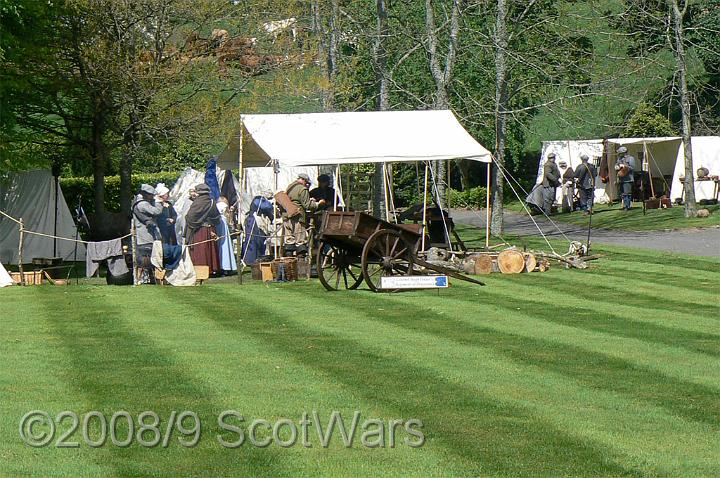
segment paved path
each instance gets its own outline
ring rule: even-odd
[[[716,228],[678,230],[674,231],[626,231],[606,229],[593,229],[591,239],[592,243],[644,248],[676,253],[682,253],[703,256],[720,257],[720,228]],[[538,229],[527,215],[507,211],[505,215],[504,226],[507,233],[517,235],[539,235]],[[458,223],[472,225],[481,228],[485,228],[485,211],[452,210],[452,217]],[[587,238],[587,227],[560,222],[555,223],[570,239],[586,242]],[[533,216],[545,235],[552,238],[562,238],[562,234],[557,229],[545,216]]]

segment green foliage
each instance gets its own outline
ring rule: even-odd
[[[87,213],[95,211],[93,187],[94,182],[92,177],[72,177],[66,178],[60,177],[60,185],[64,196],[71,209],[81,200],[84,208]],[[179,177],[181,173],[175,172],[163,172],[161,173],[132,175],[132,188],[133,192],[138,191],[141,184],[149,184],[153,186],[161,182],[171,189]],[[120,176],[105,176],[105,188],[106,198],[105,202],[107,211],[120,211]]]
[[[456,208],[479,209],[485,207],[487,198],[487,191],[485,187],[478,186],[465,191],[460,191],[453,189],[448,189],[448,203],[451,208]]]
[[[641,103],[635,110],[628,123],[625,129],[625,135],[629,137],[652,137],[675,136],[678,134],[668,119],[663,116],[651,105],[647,103]]]

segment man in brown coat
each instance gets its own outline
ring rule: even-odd
[[[309,175],[302,173],[298,175],[298,179],[289,185],[286,190],[288,196],[298,207],[300,212],[288,218],[286,212],[283,216],[285,255],[306,255],[308,238],[307,231],[308,217],[307,212],[313,212],[326,203],[324,200],[316,201],[310,197],[309,190],[311,183]]]

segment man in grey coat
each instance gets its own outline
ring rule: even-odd
[[[636,162],[634,157],[629,154],[627,149],[624,145],[617,149],[618,157],[615,167],[617,173],[618,189],[621,195],[623,206],[623,210],[630,210],[632,206],[632,193],[634,181],[634,171],[636,167]]]
[[[152,251],[153,242],[157,240],[161,240],[161,234],[157,222],[157,218],[163,213],[163,204],[155,202],[156,190],[151,186],[146,184],[142,184],[140,190],[133,203],[132,208],[133,222],[135,227],[138,262],[137,266],[141,275],[140,282],[145,283],[153,281],[152,266],[150,262],[150,258]]]
[[[589,156],[586,154],[582,154],[580,158],[581,160],[581,165],[576,168],[574,176],[577,181],[577,187],[579,191],[580,207],[584,212],[584,214],[592,214],[594,199],[595,179],[597,175],[595,166],[589,163]]]
[[[550,215],[552,206],[556,196],[556,189],[560,184],[560,180],[561,174],[558,167],[555,162],[556,158],[555,153],[550,153],[543,167],[542,183],[541,183],[543,194],[543,208],[542,208],[546,215]]]

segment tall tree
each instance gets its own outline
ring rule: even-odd
[[[688,72],[687,67],[685,45],[684,18],[688,11],[689,0],[685,0],[684,4],[681,8],[679,0],[667,0],[672,19],[672,27],[674,42],[674,49],[680,93],[679,98],[682,116],[682,133],[685,161],[685,177],[684,181],[685,199],[685,217],[695,217],[697,213],[692,148],[692,134],[690,97],[687,78]]]
[[[506,0],[497,0],[497,7],[495,27],[493,38],[495,65],[495,150],[494,157],[496,165],[493,169],[492,184],[492,199],[491,232],[496,235],[501,235],[503,231],[503,210],[504,196],[503,191],[504,183],[502,170],[505,166],[505,160],[507,125],[508,95],[508,70],[507,59],[509,39],[508,30],[508,6]]]
[[[451,109],[449,90],[454,70],[458,43],[459,28],[460,0],[453,0],[451,9],[449,39],[447,49],[443,60],[439,50],[438,29],[435,19],[435,9],[433,0],[425,0],[425,25],[427,40],[427,47],[430,71],[436,86],[433,107],[437,109]],[[438,197],[441,209],[446,207],[447,171],[447,162],[439,161],[434,165]]]
[[[390,35],[388,19],[388,9],[386,0],[376,0],[376,35],[373,58],[377,84],[377,111],[384,111],[389,110],[390,80],[388,69],[388,54],[386,44]],[[374,167],[373,182],[373,214],[377,217],[382,217],[387,202],[385,183],[386,167],[385,163],[376,163]]]

